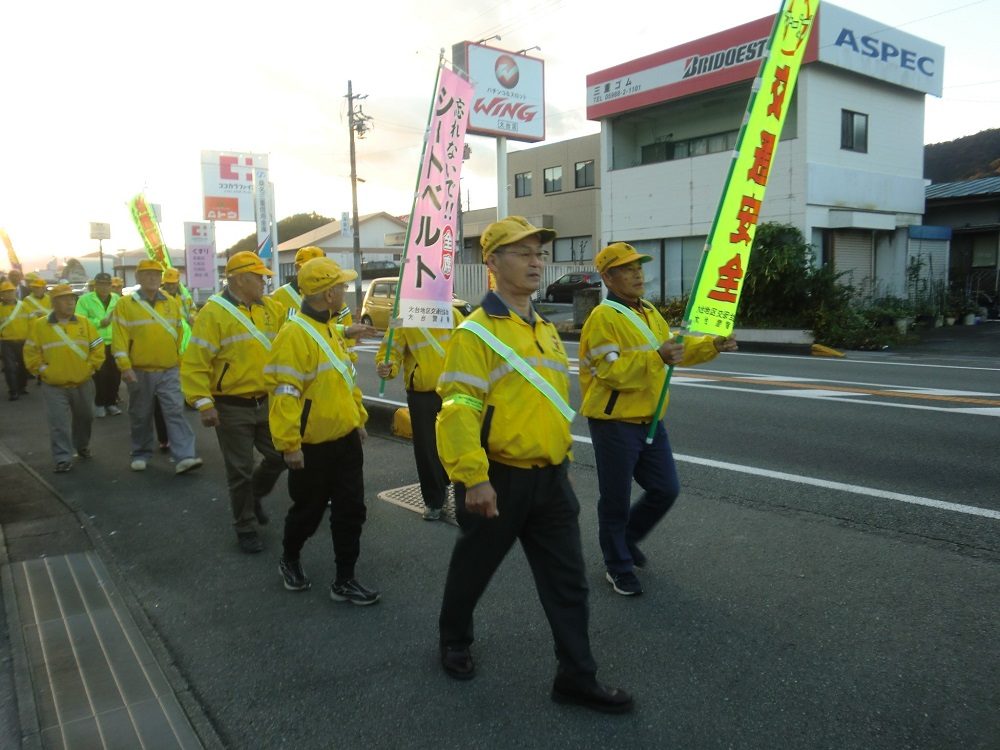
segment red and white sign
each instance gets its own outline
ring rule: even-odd
[[[474,89],[472,105],[470,110],[468,132],[488,136],[501,136],[513,140],[535,142],[545,140],[544,62],[539,59],[469,42],[454,45],[455,64],[466,69]]]
[[[767,51],[767,44],[775,19],[773,15],[712,35],[604,70],[587,75],[587,118],[595,120],[754,78]],[[803,61],[810,62],[816,59],[817,35],[813,34],[809,42]]]
[[[194,289],[203,289],[214,290],[216,285],[215,252],[215,243],[211,224],[206,222],[185,222],[184,226],[187,287]]]
[[[201,151],[201,164],[203,187],[203,218],[207,220],[226,221],[255,221],[253,185],[254,167],[267,169],[267,154],[246,154],[231,152]]]

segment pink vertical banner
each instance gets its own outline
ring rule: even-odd
[[[433,105],[407,238],[398,304],[398,325],[406,327],[451,328],[453,323],[451,306],[455,262],[461,171],[465,136],[473,87],[462,76],[442,67]]]

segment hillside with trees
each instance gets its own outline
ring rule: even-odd
[[[279,242],[296,237],[330,223],[335,220],[315,213],[302,213],[279,220],[277,230]],[[246,250],[255,252],[257,248],[256,231],[236,243],[225,251],[227,256],[237,252]]]
[[[946,142],[925,145],[924,176],[935,183],[984,178],[1000,175],[1000,127]]]

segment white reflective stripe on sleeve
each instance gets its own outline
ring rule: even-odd
[[[274,389],[274,395],[286,395],[291,396],[297,399],[301,397],[300,391],[294,386],[286,384],[281,384]]]
[[[208,405],[210,406],[214,406],[214,401],[209,398],[204,398],[196,400],[193,405],[195,409],[200,410],[204,406]]]

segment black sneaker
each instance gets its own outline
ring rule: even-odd
[[[614,574],[609,571],[606,574],[606,579],[612,586],[614,591],[619,594],[625,596],[633,596],[643,594],[643,589],[638,579],[632,571]]]
[[[292,591],[301,591],[311,589],[311,582],[305,575],[299,560],[286,560],[283,556],[279,561],[278,569],[282,576],[285,589]]]
[[[335,582],[331,585],[330,594],[330,598],[335,601],[348,601],[356,605],[365,606],[373,604],[380,600],[380,592],[374,590],[370,590],[361,585],[356,579],[353,578],[342,582]]]

